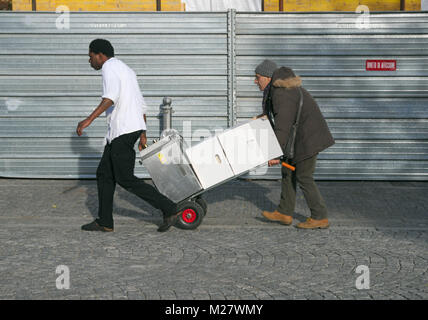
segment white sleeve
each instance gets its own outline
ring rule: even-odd
[[[111,70],[107,68],[102,70],[103,84],[103,93],[102,98],[107,98],[113,101],[114,104],[116,104],[119,98],[120,94],[120,79],[118,75]]]
[[[147,106],[143,96],[141,96],[142,98],[142,105],[141,103],[143,115],[146,114],[147,114]]]
[[[137,76],[134,70],[132,70],[132,72],[134,79],[135,86],[136,96],[138,100],[138,104],[141,105],[141,108],[143,115],[147,113],[147,105],[144,98],[140,87],[138,81]]]

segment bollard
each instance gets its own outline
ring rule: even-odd
[[[172,129],[172,113],[174,113],[174,111],[171,105],[172,103],[172,99],[164,96],[163,103],[160,107],[161,123],[160,122],[161,128],[161,133],[160,138],[162,138],[173,133],[177,133],[176,130]]]
[[[163,103],[160,107],[160,112],[162,115],[162,131],[168,130],[172,128],[172,113],[174,112],[171,105],[172,103],[172,99],[164,96]]]

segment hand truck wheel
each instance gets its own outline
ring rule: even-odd
[[[176,227],[187,230],[192,230],[197,228],[201,224],[203,219],[205,215],[205,210],[198,202],[190,200],[182,203],[178,206],[178,210],[180,214],[177,220]]]

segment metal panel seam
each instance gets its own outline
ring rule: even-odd
[[[236,54],[235,50],[236,32],[236,9],[230,9],[227,14],[228,28],[228,126],[231,127],[236,123],[236,85]]]

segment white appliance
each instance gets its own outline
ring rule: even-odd
[[[258,166],[265,164],[270,160],[280,157],[283,153],[275,134],[270,124],[269,120],[262,118],[239,124],[217,135],[226,156],[235,175],[239,175],[253,169]]]
[[[199,181],[204,189],[206,189],[226,180],[234,176],[234,174],[232,170],[221,146],[216,136],[212,136],[197,144],[185,150],[185,152]]]
[[[283,153],[270,123],[267,119],[259,119],[239,124],[188,148],[185,152],[199,181],[204,189],[211,187],[235,176],[240,175],[275,158],[280,157]]]

